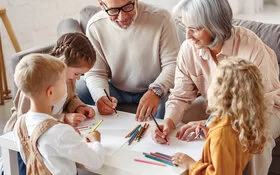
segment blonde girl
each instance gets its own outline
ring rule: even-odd
[[[197,163],[188,156],[182,153],[176,153],[173,157],[173,163],[186,168],[190,167],[189,170],[189,174],[223,174],[232,175],[241,174],[254,153],[255,154],[262,153],[266,139],[265,134],[267,111],[264,98],[264,90],[260,71],[255,65],[247,61],[232,58],[221,61],[213,75],[207,94],[208,102],[208,110],[211,114],[211,119],[209,125],[209,129],[200,124],[196,130],[196,134],[202,129],[202,136],[207,136],[203,151],[202,158]]]

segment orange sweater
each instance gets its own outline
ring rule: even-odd
[[[243,153],[242,148],[238,138],[238,133],[233,130],[231,125],[231,121],[228,117],[224,117],[216,123],[209,129],[208,136],[203,149],[202,159],[197,162],[190,168],[189,173],[191,175],[241,175],[248,162],[252,156],[248,151],[244,152]]]

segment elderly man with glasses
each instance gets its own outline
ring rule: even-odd
[[[137,109],[136,116],[136,121],[145,121],[151,113],[159,118],[163,118],[165,109],[164,107],[169,93],[169,89],[173,87],[175,67],[176,67],[176,59],[179,49],[179,42],[176,31],[175,25],[171,16],[166,10],[155,7],[136,0],[97,0],[103,10],[93,16],[90,20],[88,24],[86,33],[96,50],[97,56],[97,61],[93,68],[84,76],[84,81],[80,80],[77,85],[77,91],[81,99],[86,103],[91,105],[96,104],[100,114],[105,115],[112,114],[118,103],[121,104],[139,104]],[[110,95],[107,97],[105,91]]]

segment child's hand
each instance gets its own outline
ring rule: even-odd
[[[202,138],[206,139],[209,128],[205,126],[200,123],[201,124],[198,124],[195,131],[196,135],[200,132],[200,128],[202,131],[199,137],[204,137]]]
[[[87,134],[86,139],[87,140],[90,142],[98,141],[99,143],[101,140],[101,136],[99,132],[97,131],[93,131],[95,132],[89,133]]]
[[[77,108],[76,111],[76,112],[84,115],[88,118],[93,118],[95,115],[95,111],[93,110],[94,109],[88,106],[81,106]]]
[[[172,163],[186,169],[193,165],[195,162],[192,158],[187,155],[183,153],[176,153],[176,154],[172,156]]]
[[[82,114],[76,113],[68,113],[65,115],[64,122],[68,124],[69,124],[74,127],[78,126],[80,123],[86,119],[86,116]]]

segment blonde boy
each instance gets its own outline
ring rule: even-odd
[[[103,165],[105,152],[104,149],[100,143],[100,134],[97,132],[90,134],[86,137],[91,141],[89,143],[85,143],[81,136],[69,125],[60,123],[54,118],[51,115],[53,106],[61,102],[66,94],[66,66],[63,62],[52,56],[45,54],[31,54],[24,57],[17,65],[15,73],[15,82],[19,89],[29,97],[31,102],[30,110],[18,120],[15,126],[14,133],[21,155],[27,166],[27,174],[77,174],[76,162],[84,165],[87,169],[94,170],[98,169]]]

